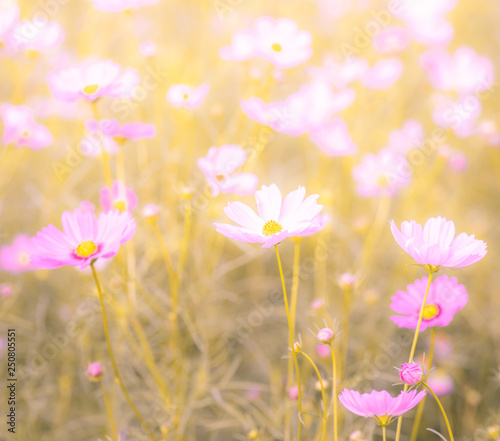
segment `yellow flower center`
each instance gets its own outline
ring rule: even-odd
[[[277,43],[273,43],[271,47],[273,51],[277,52],[281,52],[282,51],[282,47],[281,45]]]
[[[282,231],[282,227],[281,224],[273,220],[269,220],[264,224],[263,229],[263,234],[267,236],[270,236],[274,234],[278,233]]]
[[[27,138],[30,136],[30,131],[28,130],[26,130],[21,133],[22,137]]]
[[[121,212],[123,212],[127,210],[127,205],[126,201],[122,199],[118,199],[118,200],[113,201],[113,208],[117,209]]]
[[[18,260],[21,265],[26,266],[30,263],[30,258],[28,254],[26,253],[20,253],[18,256]]]
[[[88,85],[83,88],[83,91],[84,93],[89,95],[94,93],[98,90],[99,86],[96,84],[91,84],[93,85]]]
[[[391,421],[392,417],[391,416],[386,414],[387,415],[379,416],[375,416],[376,421],[378,425],[383,427],[389,425]]]
[[[385,176],[384,175],[380,175],[377,179],[377,184],[382,187],[386,187],[389,183],[389,179]]]
[[[220,174],[218,175],[216,175],[215,178],[217,181],[222,182],[224,179],[224,175]]]
[[[98,248],[96,244],[91,241],[84,241],[78,245],[75,251],[76,255],[81,258],[85,258],[89,257],[97,252]]]
[[[185,101],[188,97],[188,94],[183,94],[183,98]]]
[[[439,314],[440,310],[438,306],[433,304],[429,304],[424,307],[423,312],[423,319],[426,320],[430,320],[434,318]]]

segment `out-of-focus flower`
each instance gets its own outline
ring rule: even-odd
[[[96,380],[100,380],[104,374],[104,370],[101,364],[97,362],[95,362],[88,365],[87,370],[87,374],[91,379]]]
[[[142,139],[150,139],[156,137],[157,133],[155,125],[139,122],[132,122],[121,125],[117,119],[105,119],[100,121],[94,120],[88,120],[85,124],[85,128],[87,132],[81,142],[81,150],[87,156],[94,157],[100,155],[103,147],[108,154],[114,155],[118,153],[120,149],[120,145],[125,143],[128,140],[134,141]]]
[[[285,69],[294,67],[308,60],[312,54],[311,43],[311,35],[307,31],[299,30],[297,25],[293,20],[286,18],[275,19],[268,16],[263,16],[254,21],[253,25],[249,28],[237,31],[232,38],[230,46],[226,46],[220,49],[219,54],[224,60],[243,61],[256,57],[261,57],[272,63],[276,68]]]
[[[89,201],[82,201],[79,205],[79,210],[83,212],[88,212],[93,213],[95,212],[95,208],[93,204]]]
[[[319,341],[323,344],[330,344],[333,339],[335,335],[332,329],[328,328],[324,328],[319,331],[318,332],[316,336]]]
[[[30,257],[34,250],[34,246],[30,237],[24,234],[19,234],[14,239],[11,245],[3,245],[0,249],[0,270],[16,274],[27,271],[32,271],[36,269],[30,262]]]
[[[185,84],[178,84],[170,87],[167,93],[166,98],[169,103],[176,108],[196,109],[202,105],[210,89],[209,84],[203,84],[197,87],[193,87]]]
[[[454,152],[448,159],[448,164],[451,169],[456,172],[462,172],[466,170],[468,166],[468,160],[466,154],[462,152]]]
[[[352,432],[349,437],[349,441],[366,441],[366,439],[364,435],[360,430],[355,430],[357,431]]]
[[[139,51],[143,57],[153,57],[156,53],[157,47],[156,49],[156,44],[152,41],[147,40],[149,41],[142,41],[139,47]]]
[[[481,101],[477,96],[471,95],[466,95],[455,100],[450,97],[441,96],[436,99],[434,103],[434,108],[432,114],[433,121],[440,127],[447,128],[452,128],[456,136],[460,138],[464,138],[472,135],[477,131],[476,122],[482,111],[482,105]]]
[[[0,296],[3,298],[7,298],[11,297],[13,293],[13,289],[11,285],[7,283],[4,283],[0,284]]]
[[[324,303],[323,299],[314,299],[311,303],[311,309],[315,311],[319,311],[323,309],[324,307]]]
[[[392,219],[391,224],[391,230],[396,241],[417,263],[435,266],[458,267],[462,267],[470,265],[482,259],[486,254],[486,243],[480,240],[475,239],[474,235],[469,235],[462,233],[455,237],[455,226],[453,221],[447,221],[444,217],[429,218],[423,227],[414,220],[410,221],[404,221],[401,225],[401,232]]]
[[[399,371],[399,375],[402,382],[411,386],[417,385],[421,383],[423,379],[423,371],[422,367],[418,364],[414,363],[403,363]]]
[[[118,98],[130,98],[134,90],[139,84],[141,80],[136,70],[129,67],[123,71],[120,65],[110,60],[99,60],[97,61],[88,61],[78,66],[57,70],[49,74],[47,78],[47,82],[53,95],[57,99],[65,101],[74,101],[80,99],[84,99],[89,102],[93,102],[101,97]]]
[[[257,176],[252,173],[233,173],[243,165],[246,159],[246,152],[241,146],[229,144],[218,147],[211,147],[208,152],[206,157],[198,158],[197,165],[206,177],[213,196],[217,196],[220,193],[231,193],[242,196],[254,194],[256,190],[258,182]]]
[[[273,184],[268,187],[264,185],[255,194],[259,216],[247,205],[240,202],[231,202],[223,209],[227,216],[238,225],[216,223],[217,231],[227,237],[244,242],[257,243],[262,243],[265,249],[277,244],[288,237],[303,237],[312,235],[322,230],[329,220],[329,215],[320,213],[324,206],[317,204],[318,194],[308,196],[305,200],[305,188],[300,186],[297,190],[290,192],[283,201],[281,193],[277,185]]]
[[[160,209],[157,204],[152,203],[148,203],[143,207],[142,212],[142,216],[147,219],[154,219],[158,217],[160,212]]]
[[[454,388],[454,383],[452,378],[447,372],[443,370],[438,368],[431,372],[427,381],[428,386],[430,387],[437,396],[441,396],[451,394]]]
[[[461,95],[479,93],[487,90],[494,84],[495,76],[493,63],[488,57],[480,56],[470,47],[462,46],[457,49],[453,55],[443,49],[435,49],[429,50],[421,55],[420,59],[420,63],[428,73],[430,82],[437,90],[446,91],[452,90]]]
[[[59,22],[55,21],[46,22],[42,25],[34,20],[23,20],[18,22],[9,35],[7,41],[7,50],[13,54],[22,51],[28,51],[33,52],[50,50],[61,45],[65,38],[65,34],[63,29]]]
[[[356,190],[360,196],[365,197],[395,196],[400,189],[408,185],[412,179],[407,167],[408,161],[402,156],[386,148],[381,150],[376,154],[369,153],[364,156],[359,164],[354,167],[352,171],[352,175],[357,184]]]
[[[354,390],[344,389],[339,396],[340,401],[346,409],[357,415],[367,418],[374,418],[379,426],[387,426],[394,418],[403,414],[415,407],[425,396],[425,391],[418,392],[414,390],[407,392],[402,391],[397,397],[393,397],[385,390],[380,391],[374,390],[369,393],[360,394],[359,392]]]
[[[353,154],[359,149],[353,141],[348,132],[347,124],[339,117],[334,118],[328,123],[318,128],[313,130],[309,133],[309,137],[313,143],[329,156],[345,156]]]
[[[372,45],[376,51],[383,55],[395,55],[405,50],[410,45],[410,39],[406,28],[398,26],[391,26],[384,29],[375,35],[372,40]]]
[[[393,86],[396,81],[401,77],[404,67],[403,62],[397,58],[391,58],[377,61],[373,66],[366,70],[361,78],[361,83],[367,88],[380,90],[383,89],[387,89]]]
[[[318,344],[316,347],[316,354],[321,358],[327,358],[331,356],[331,349],[329,345]]]
[[[259,387],[255,386],[251,386],[246,390],[245,397],[251,400],[255,400],[259,398],[261,395],[261,390]]]
[[[116,210],[100,214],[97,219],[89,212],[83,212],[77,209],[72,212],[63,211],[62,218],[63,232],[51,224],[38,232],[32,240],[34,247],[31,257],[31,262],[34,267],[45,269],[54,269],[66,265],[79,267],[83,269],[89,266],[94,259],[103,258],[111,258],[117,254],[121,245],[131,239],[135,232],[136,226],[135,221],[130,213]]]
[[[423,331],[427,328],[437,326],[443,327],[448,326],[455,314],[462,309],[468,303],[468,294],[463,284],[458,284],[456,278],[450,278],[446,275],[442,275],[436,279],[431,283],[423,312],[423,317],[419,331]],[[395,295],[391,297],[392,302],[390,306],[393,311],[404,315],[400,316],[391,316],[391,320],[400,327],[416,329],[421,307],[425,294],[428,281],[428,277],[424,277],[420,279],[417,279],[414,283],[407,286],[406,291],[397,291]]]
[[[405,155],[422,144],[424,140],[424,130],[421,123],[410,118],[409,120],[405,121],[401,129],[391,131],[389,135],[388,144],[388,148],[393,150],[401,154]]]
[[[288,393],[287,394],[289,399],[292,400],[297,400],[298,398],[298,387],[296,386],[292,386],[288,389]]]
[[[27,147],[33,150],[38,150],[50,146],[53,142],[53,137],[49,130],[43,125],[35,121],[33,111],[28,107],[24,105],[15,106],[9,103],[5,103],[0,106],[0,114],[4,127],[2,142],[4,145],[13,144],[17,147]]]
[[[331,56],[324,59],[322,67],[312,67],[308,69],[309,75],[316,81],[331,84],[337,89],[341,89],[360,79],[369,68],[369,66],[366,60],[362,58],[353,56],[349,56],[341,61],[335,61]]]
[[[261,99],[256,97],[241,101],[240,105],[245,114],[260,123],[269,127],[278,132],[294,136],[298,136],[321,128],[329,122],[332,116],[348,107],[354,102],[355,92],[348,88],[335,92],[329,84],[321,81],[315,81],[301,85],[299,91],[288,96],[285,100],[273,102],[267,104]]]
[[[347,272],[340,274],[339,280],[339,284],[341,288],[345,289],[349,289],[353,287],[356,282],[356,277],[354,274]]]
[[[162,0],[90,0],[94,8],[102,12],[113,13],[118,13],[130,10],[137,9],[147,6],[154,5],[160,2]]]
[[[126,187],[123,182],[117,180],[113,182],[111,189],[107,187],[102,188],[100,194],[100,203],[104,211],[107,212],[111,210],[116,209],[121,212],[127,211],[132,212],[137,205],[138,199],[136,194],[132,187]]]
[[[435,339],[435,354],[436,358],[445,359],[450,355],[452,351],[452,347],[451,342],[449,336],[444,333],[437,333]]]
[[[5,48],[10,33],[15,26],[19,19],[20,11],[18,5],[12,2],[12,3],[6,2],[8,3],[0,3],[0,56]]]

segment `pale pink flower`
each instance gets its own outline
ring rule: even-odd
[[[62,218],[63,232],[51,224],[39,231],[32,241],[35,247],[31,257],[31,262],[34,267],[45,269],[54,269],[67,265],[80,267],[80,271],[89,266],[93,260],[100,258],[111,258],[117,254],[121,245],[131,239],[135,232],[136,226],[135,221],[130,213],[116,210],[100,213],[97,220],[91,212],[83,212],[77,209],[72,212],[63,211]]]
[[[410,45],[410,39],[408,34],[408,30],[403,27],[397,26],[391,26],[384,29],[375,35],[372,40],[372,45],[376,51],[383,55],[395,55],[405,50]]]
[[[436,333],[435,342],[435,352],[436,358],[445,359],[450,356],[452,350],[452,346],[450,338],[447,334],[443,333]]]
[[[202,105],[210,89],[209,84],[203,84],[197,87],[193,87],[185,84],[178,84],[170,87],[167,93],[166,98],[169,103],[176,108],[196,109]]]
[[[447,128],[452,128],[456,136],[460,138],[468,137],[476,133],[477,129],[476,122],[482,111],[482,105],[481,101],[477,96],[471,95],[466,95],[455,100],[450,97],[438,97],[435,102],[432,114],[433,121],[440,127]]]
[[[13,293],[13,289],[11,285],[7,283],[4,283],[0,284],[0,297],[5,298],[9,298],[11,297]]]
[[[36,269],[30,262],[30,257],[34,250],[34,246],[30,237],[24,234],[19,234],[14,239],[11,245],[3,245],[0,249],[0,270],[15,274],[27,271],[33,271]]]
[[[307,31],[299,30],[297,25],[293,20],[286,18],[275,19],[268,16],[263,16],[254,21],[250,28],[237,31],[232,38],[231,45],[221,48],[219,52],[222,59],[236,61],[244,61],[256,57],[263,58],[272,63],[276,68],[285,69],[294,67],[308,60],[312,54],[311,43],[311,35]]]
[[[408,29],[413,40],[417,41],[417,42],[430,47],[445,47],[452,41],[455,32],[451,23],[442,18],[439,17],[428,20],[418,21],[411,21],[407,22]]]
[[[141,79],[136,70],[128,68],[123,71],[120,65],[110,60],[100,60],[96,61],[88,61],[78,66],[58,70],[49,74],[47,78],[47,82],[53,95],[57,99],[65,101],[74,101],[80,99],[84,99],[89,102],[93,102],[101,97],[118,98],[130,98],[134,90],[139,84]]]
[[[427,381],[428,386],[432,389],[434,393],[438,396],[448,395],[452,393],[454,388],[454,382],[451,376],[445,371],[441,369],[434,369],[431,373]]]
[[[311,309],[315,311],[320,311],[325,307],[323,299],[321,299],[317,298],[319,299],[314,299],[311,303]]]
[[[79,210],[83,212],[88,212],[93,213],[95,212],[95,208],[93,204],[89,201],[82,201],[79,205]]]
[[[429,218],[423,227],[413,220],[411,222],[405,221],[401,224],[401,232],[396,226],[395,222],[391,220],[391,230],[396,241],[417,263],[435,266],[456,267],[462,267],[470,265],[482,259],[486,254],[486,243],[480,240],[475,239],[474,235],[469,235],[462,233],[455,237],[455,226],[453,221],[447,221],[444,217]]]
[[[90,109],[88,109],[86,105],[81,106],[82,103],[76,101],[70,102],[57,100],[51,95],[43,97],[30,97],[29,105],[38,117],[43,118],[57,117],[64,120],[69,120],[84,119],[88,118],[91,113]]]
[[[341,89],[354,82],[360,79],[369,68],[369,66],[366,60],[362,58],[354,56],[349,56],[340,62],[335,61],[332,57],[327,57],[324,59],[322,67],[312,67],[308,69],[308,74],[316,81],[327,83],[331,83],[336,89]]]
[[[422,367],[418,364],[414,363],[403,363],[399,371],[399,375],[402,382],[411,386],[417,385],[421,383],[423,379],[423,371]]]
[[[338,117],[335,117],[328,123],[320,127],[309,132],[309,139],[326,154],[329,156],[345,156],[354,154],[358,149],[357,144],[356,146],[348,132],[348,127],[344,120]]]
[[[465,46],[457,48],[453,55],[443,49],[435,49],[429,50],[421,55],[420,59],[420,63],[428,73],[429,80],[435,89],[442,91],[454,91],[461,95],[479,93],[488,90],[493,86],[495,79],[494,67],[492,61],[487,57],[478,55],[473,48]]]
[[[401,77],[404,67],[403,62],[397,58],[390,58],[376,62],[373,66],[366,70],[361,78],[361,82],[365,87],[378,90],[391,88],[397,80]]]
[[[385,148],[375,154],[369,153],[363,156],[360,163],[353,168],[352,175],[357,184],[356,189],[359,195],[366,198],[371,197],[389,196],[394,197],[400,189],[405,187],[411,182],[411,175],[408,169],[408,162],[402,155],[395,153],[389,149]]]
[[[288,393],[287,394],[289,399],[292,400],[297,400],[298,398],[298,386],[294,385],[296,386],[292,386],[288,389]]]
[[[258,211],[258,215],[248,206],[240,202],[231,202],[223,209],[227,216],[238,225],[216,223],[217,231],[229,238],[245,242],[256,243],[262,243],[265,249],[277,244],[288,237],[300,237],[309,236],[322,230],[329,220],[329,216],[325,214],[319,214],[324,207],[316,203],[319,195],[315,194],[305,198],[305,188],[300,186],[297,190],[290,192],[283,201],[281,193],[276,184],[267,187],[263,185],[261,189],[255,193]]]
[[[18,5],[12,2],[13,3],[0,3],[0,55],[2,54],[3,50],[7,45],[7,41],[10,34],[12,30],[15,26],[19,19],[20,11]]]
[[[18,22],[11,32],[8,37],[7,46],[8,51],[15,53],[22,51],[44,51],[53,49],[59,46],[63,43],[65,37],[65,33],[59,22],[53,21],[42,23],[38,20],[23,20]]]
[[[466,154],[462,152],[453,152],[448,159],[448,164],[451,169],[455,172],[461,172],[465,171],[468,167],[468,159]]]
[[[388,148],[392,149],[396,152],[405,155],[422,144],[424,140],[424,130],[421,123],[410,118],[409,120],[405,121],[401,129],[391,131],[389,135]]]
[[[235,173],[236,170],[243,166],[247,156],[245,151],[241,146],[229,144],[218,147],[211,147],[208,152],[206,157],[198,158],[197,165],[206,177],[213,196],[217,196],[220,193],[231,193],[242,196],[254,194],[256,190],[258,182],[257,176],[252,173]]]
[[[132,187],[127,187],[120,181],[117,180],[113,182],[111,189],[107,187],[102,188],[100,192],[100,203],[104,211],[107,212],[115,209],[121,212],[130,212],[134,210],[138,203],[138,199],[136,194]]]
[[[423,312],[423,317],[420,328],[420,332],[429,327],[439,326],[442,327],[448,326],[455,314],[462,309],[468,303],[468,294],[464,286],[457,283],[457,278],[450,278],[446,275],[442,275],[434,280],[431,284]],[[420,279],[417,279],[414,283],[407,286],[406,291],[397,291],[395,295],[391,297],[392,302],[390,306],[393,311],[404,315],[400,316],[391,316],[391,320],[400,327],[415,329],[417,326],[421,307],[425,294],[429,277],[424,277]]]
[[[143,208],[141,213],[144,218],[149,219],[155,218],[159,216],[160,210],[159,206],[153,203],[147,203]]]
[[[332,329],[328,328],[324,328],[319,331],[318,332],[316,336],[319,341],[323,344],[330,344],[332,341],[335,335]]]
[[[425,396],[425,391],[418,392],[414,390],[407,392],[402,391],[397,397],[393,397],[385,390],[379,391],[373,390],[369,393],[360,394],[359,392],[354,390],[344,389],[338,397],[343,406],[352,413],[367,418],[374,418],[378,425],[382,426],[386,426],[395,418],[405,413],[415,407]]]
[[[316,344],[316,354],[321,358],[329,358],[331,355],[331,349],[329,345],[318,344],[317,346]]]
[[[27,147],[33,150],[38,150],[50,146],[53,142],[53,137],[49,130],[43,125],[35,121],[33,111],[28,107],[24,105],[15,106],[8,103],[0,105],[0,114],[4,127],[2,142],[4,145],[13,144],[17,147]]]
[[[492,120],[483,120],[477,125],[478,132],[485,140],[490,146],[496,147],[500,146],[500,131],[498,130],[496,122]]]
[[[102,12],[111,13],[118,13],[130,10],[137,9],[147,6],[154,5],[160,2],[162,0],[90,0],[94,8]]]
[[[157,50],[156,45],[153,41],[142,41],[139,47],[139,51],[143,57],[153,57],[156,53]]]
[[[322,127],[329,122],[332,116],[348,107],[354,102],[355,92],[348,88],[335,92],[329,84],[319,81],[314,81],[302,85],[298,92],[291,94],[284,100],[265,104],[263,100],[256,97],[241,101],[240,105],[245,114],[260,123],[269,127],[278,132],[294,136],[298,136]]]
[[[344,289],[348,289],[352,288],[355,284],[357,280],[355,275],[351,273],[347,272],[340,274],[339,281],[339,283],[340,287]]]

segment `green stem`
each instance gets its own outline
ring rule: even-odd
[[[289,329],[290,345],[290,350],[291,350],[296,372],[297,379],[298,395],[298,411],[299,415],[298,430],[298,441],[302,440],[301,439],[302,425],[300,419],[300,415],[302,411],[301,398],[301,392],[300,375],[296,352],[294,348],[294,341],[293,330],[291,322],[290,314],[287,297],[286,288],[281,261],[277,245],[275,245],[276,258],[278,263],[283,292],[286,311]]]
[[[323,403],[323,419],[322,417],[323,427],[322,436],[321,440],[324,441],[326,440],[327,415],[327,408],[326,397],[322,379],[318,369],[314,362],[308,355],[303,352],[301,352],[301,353],[310,363],[315,371],[320,383]]]
[[[99,382],[103,395],[105,403],[107,413],[112,433],[113,437],[114,440],[119,441],[118,439],[118,435],[113,415],[110,401],[104,385],[100,379]]]
[[[104,328],[108,350],[114,373],[116,382],[118,383],[124,395],[127,402],[144,428],[147,432],[152,441],[157,441],[153,433],[132,401],[126,389],[119,373],[118,367],[115,360],[110,338],[107,318],[102,291],[96,271],[92,262],[91,264],[92,273],[98,291],[102,312]]]
[[[425,388],[432,394],[436,401],[441,411],[445,421],[448,431],[450,437],[450,441],[454,441],[454,439],[449,421],[445,411],[439,399],[432,389],[425,383],[422,383]]]
[[[334,350],[332,342],[330,346],[332,358],[332,365],[333,379],[332,390],[333,412],[333,419],[334,437],[334,441],[338,441],[338,419],[337,398],[338,400],[337,393],[337,378],[336,359]]]

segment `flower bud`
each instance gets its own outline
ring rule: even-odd
[[[317,333],[317,337],[320,342],[324,344],[330,344],[334,337],[334,331],[329,328],[323,328]]]
[[[321,311],[324,307],[324,303],[323,299],[314,299],[311,303],[311,309],[315,311]]]
[[[353,287],[356,281],[356,277],[351,273],[347,272],[340,275],[339,282],[340,287],[345,290]]]
[[[103,376],[104,372],[103,368],[100,363],[96,362],[90,364],[87,368],[87,375],[94,381],[98,381]]]
[[[411,386],[417,385],[421,383],[423,378],[423,370],[421,366],[415,363],[405,363],[401,364],[401,368],[399,372],[400,377],[403,382]]]
[[[148,220],[155,221],[157,218],[159,214],[160,210],[158,206],[153,203],[149,203],[143,207],[142,212],[143,217],[147,219]]]
[[[288,397],[290,400],[294,400],[298,399],[298,388],[297,386],[293,386],[289,388],[288,393]]]
[[[11,285],[7,283],[4,283],[0,285],[0,296],[4,298],[8,298],[12,296],[13,292],[12,286]]]

